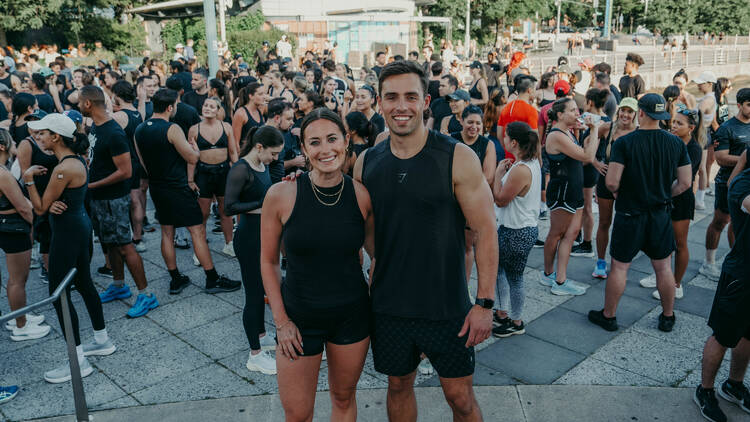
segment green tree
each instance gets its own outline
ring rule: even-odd
[[[29,29],[37,29],[41,28],[54,16],[58,13],[63,5],[64,0],[2,0],[0,3],[0,45],[7,45],[6,31],[21,31]]]

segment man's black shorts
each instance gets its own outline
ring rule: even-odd
[[[728,192],[728,188],[726,183],[715,182],[715,201],[714,208],[719,210],[729,216]]]
[[[375,371],[391,376],[405,376],[415,371],[420,361],[420,354],[424,353],[441,378],[457,378],[474,374],[475,360],[474,347],[465,347],[468,337],[468,331],[463,337],[457,337],[464,323],[464,318],[441,321],[398,317],[381,314],[373,314],[372,348]]]
[[[197,200],[197,194],[187,186],[179,187],[164,187],[152,184],[150,186],[151,197],[158,216],[159,224],[164,225],[178,227],[189,227],[203,224],[203,216]]]
[[[614,219],[610,247],[610,253],[613,258],[624,263],[630,263],[638,252],[643,251],[651,260],[659,260],[669,257],[676,247],[670,213],[666,206],[655,210],[646,211],[636,215],[627,215],[622,212],[616,212]]]
[[[717,288],[707,326],[712,327],[714,336],[721,346],[734,349],[743,337],[750,340],[750,280],[740,280],[723,271],[722,271]]]

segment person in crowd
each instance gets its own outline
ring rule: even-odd
[[[558,295],[583,295],[587,286],[575,282],[567,278],[567,268],[573,243],[580,230],[584,203],[583,192],[583,163],[589,163],[594,160],[599,141],[598,133],[601,121],[589,116],[583,120],[590,133],[582,146],[572,131],[583,129],[580,124],[578,107],[572,99],[565,98],[555,101],[548,112],[548,120],[553,124],[547,135],[545,148],[550,164],[550,179],[547,189],[547,204],[550,210],[550,230],[544,245],[544,272],[540,279],[541,284],[551,287],[551,293]],[[557,266],[555,271],[555,257],[557,257]]]
[[[345,173],[351,176],[354,165],[358,156],[368,148],[373,146],[372,136],[376,129],[371,120],[363,113],[359,111],[353,111],[346,115],[346,125],[350,139],[351,146],[350,149],[350,154],[345,167]]]
[[[646,93],[646,87],[645,82],[642,77],[638,74],[639,67],[645,63],[642,57],[635,53],[627,53],[624,71],[624,76],[621,77],[619,83],[619,90],[623,98],[626,97],[630,97],[638,99]]]
[[[190,128],[187,138],[191,145],[196,145],[199,151],[199,158],[197,164],[187,166],[189,187],[198,194],[198,203],[201,209],[204,227],[209,216],[211,205],[215,198],[218,205],[219,219],[225,242],[222,252],[233,258],[234,252],[232,232],[233,228],[232,218],[224,213],[225,193],[227,178],[231,163],[236,162],[238,158],[231,125],[218,119],[218,114],[221,109],[221,101],[216,97],[210,97],[203,103],[202,112],[203,120]]]
[[[378,77],[380,76],[380,73],[385,65],[387,61],[387,57],[386,53],[382,51],[378,51],[375,55],[375,60],[376,64],[370,69],[375,72]]]
[[[12,74],[10,68],[4,61],[0,61],[0,84],[4,85],[10,90],[14,92],[21,92],[21,81],[19,77]]]
[[[696,99],[697,103],[696,108],[702,113],[702,122],[706,135],[706,141],[703,146],[708,146],[710,142],[711,131],[717,109],[717,105],[716,98],[714,94],[714,87],[717,83],[717,79],[713,72],[707,71],[702,73],[694,81],[702,95]],[[703,152],[699,170],[698,189],[695,196],[695,202],[702,202],[705,209],[705,198],[706,190],[709,185],[707,169],[708,150],[706,147]]]
[[[208,70],[200,68],[193,71],[191,75],[191,84],[192,90],[184,93],[181,97],[180,101],[190,106],[199,111],[203,110],[203,105],[208,97],[209,86],[208,85]]]
[[[591,277],[605,279],[608,277],[606,258],[606,251],[609,241],[609,231],[612,221],[615,197],[606,185],[606,174],[613,144],[615,140],[636,130],[637,126],[638,101],[628,97],[621,100],[615,120],[609,124],[604,124],[600,130],[600,144],[596,156],[600,168],[605,171],[599,175],[596,187],[596,194],[599,216],[596,237],[597,261]]]
[[[14,95],[11,108],[11,117],[7,127],[16,145],[29,136],[29,132],[27,122],[27,118],[35,112],[38,108],[38,104],[35,97],[31,94],[22,92]]]
[[[282,80],[282,73],[279,71],[272,71],[267,74],[269,84],[268,93],[269,99],[282,98],[291,103],[294,101],[293,91],[286,86],[285,86]]]
[[[666,101],[666,109],[670,114],[674,114],[676,107],[678,103],[678,99],[680,94],[680,90],[678,86],[674,85],[670,85],[665,88],[662,94]],[[670,129],[671,120],[667,120],[663,121],[660,121],[660,128],[666,130]]]
[[[472,79],[471,85],[468,91],[471,98],[470,104],[484,107],[488,101],[489,96],[488,91],[488,84],[483,65],[478,61],[473,61],[469,67],[470,72]]]
[[[514,162],[509,159],[504,159],[498,164],[493,183],[493,197],[498,210],[498,220],[499,264],[496,291],[497,300],[493,317],[497,325],[492,330],[494,336],[502,338],[526,333],[522,318],[525,297],[524,286],[524,271],[529,254],[538,237],[539,203],[538,199],[541,193],[542,176],[539,157],[538,134],[525,122],[512,122],[507,126],[504,140],[505,148],[518,159]]]
[[[293,150],[296,143],[290,130],[294,123],[294,114],[291,103],[282,98],[276,98],[270,101],[267,108],[266,125],[274,127],[280,131],[285,139],[285,145],[289,144]],[[282,180],[286,173],[284,157],[280,155],[268,165],[272,183],[276,183]]]
[[[494,144],[498,164],[505,156],[505,150],[503,145],[497,137],[497,132],[496,128],[500,113],[506,102],[505,90],[500,86],[491,87],[489,94],[489,100],[485,107],[484,121],[483,124],[484,135]]]
[[[623,97],[617,86],[611,83],[611,73],[612,69],[610,64],[604,62],[596,64],[592,69],[592,73],[593,71],[595,76],[597,72],[598,73],[603,73],[610,77],[610,81],[609,88],[617,104],[619,104]]]
[[[312,420],[317,382],[322,353],[326,352],[332,405],[331,420],[352,421],[357,420],[356,386],[363,368],[370,341],[370,320],[368,286],[361,267],[359,255],[362,246],[372,257],[374,231],[372,203],[365,187],[342,173],[347,160],[349,143],[344,125],[339,116],[326,108],[319,108],[307,115],[301,125],[302,149],[310,161],[311,172],[301,174],[294,182],[275,184],[267,193],[261,213],[261,269],[277,329],[277,362],[281,400],[287,420]],[[287,261],[286,278],[282,285],[279,267],[279,253],[282,242],[286,251]]]
[[[470,103],[470,94],[464,90],[460,89],[447,96],[449,107],[450,105],[451,115],[444,117],[440,123],[440,132],[447,135],[457,132],[461,132],[463,128],[461,117],[464,110]]]
[[[46,172],[46,168],[34,164],[22,174],[35,212],[38,216],[50,212],[51,239],[49,267],[49,294],[51,295],[63,281],[72,267],[77,270],[73,283],[82,297],[94,329],[94,341],[85,345],[81,343],[78,316],[70,297],[70,285],[65,291],[68,302],[77,357],[82,378],[92,374],[94,369],[85,357],[92,355],[106,356],[116,352],[116,347],[108,336],[104,319],[101,301],[90,275],[90,252],[92,225],[84,206],[88,180],[87,166],[83,156],[89,149],[88,138],[82,133],[76,131],[76,126],[70,118],[61,114],[53,113],[38,121],[30,122],[30,128],[36,132],[35,138],[41,149],[53,151],[59,162],[54,169],[43,197],[37,191],[34,178]],[[45,372],[44,379],[50,383],[62,383],[71,380],[70,366],[67,362],[61,367]],[[61,300],[53,302],[59,322],[63,320]]]
[[[441,77],[443,72],[443,64],[439,61],[435,61],[430,66],[430,77],[428,85],[428,93],[430,96],[432,103],[436,100],[441,97],[439,90]]]
[[[719,280],[721,273],[716,261],[716,255],[721,233],[730,221],[727,200],[727,180],[735,166],[740,155],[750,143],[750,88],[741,88],[736,95],[738,114],[730,119],[720,126],[715,135],[715,157],[717,162],[721,167],[715,179],[715,206],[713,218],[706,231],[706,258],[698,271],[711,280]],[[730,229],[727,236],[731,247],[734,243],[734,231]]]
[[[532,104],[534,96],[534,87],[537,79],[531,76],[522,75],[516,79],[514,86],[517,98],[506,105],[501,112],[498,120],[497,135],[497,139],[504,139],[504,127],[510,123],[516,121],[522,121],[526,123],[535,130],[538,128],[538,112]]]
[[[44,77],[38,73],[31,74],[30,93],[36,98],[39,109],[49,113],[58,112],[62,110],[57,110],[55,102],[50,94],[47,93],[47,83]]]
[[[723,77],[719,77],[714,87],[714,93],[716,105],[716,111],[714,115],[714,120],[711,124],[709,142],[707,146],[706,172],[709,179],[712,177],[712,169],[715,162],[715,148],[716,132],[722,124],[730,119],[730,113],[728,101],[728,93],[733,88],[730,79]],[[707,194],[715,195],[710,185],[710,180],[706,180],[707,186],[699,187],[699,189],[705,189]]]
[[[430,108],[432,116],[428,126],[433,130],[439,130],[443,119],[447,116],[451,116],[452,114],[451,108],[449,102],[448,96],[454,93],[458,88],[458,80],[452,75],[448,74],[443,76],[440,78],[439,93],[439,98],[431,99]]]
[[[557,81],[557,72],[546,72],[541,77],[536,92],[535,101],[540,108],[552,103],[556,100],[556,95],[553,89],[554,86]]]
[[[617,198],[615,205],[616,213],[614,219],[610,252],[612,259],[611,269],[606,284],[604,309],[589,311],[588,320],[608,331],[617,331],[616,309],[625,288],[627,272],[631,262],[638,252],[642,251],[651,259],[662,304],[662,312],[658,318],[658,327],[660,331],[671,332],[675,323],[674,307],[675,280],[671,267],[671,255],[675,248],[675,239],[669,213],[671,198],[685,191],[691,184],[691,170],[687,147],[681,139],[659,128],[659,120],[672,118],[666,107],[666,101],[661,95],[651,93],[643,95],[638,102],[638,129],[616,140],[612,147],[605,184]]]
[[[676,100],[676,102],[684,104],[688,109],[695,109],[697,104],[695,97],[690,93],[685,90],[689,81],[689,77],[684,69],[681,69],[673,76],[672,83],[680,89],[680,93]]]
[[[262,126],[265,122],[261,108],[265,106],[267,93],[266,87],[256,82],[253,82],[241,89],[238,96],[239,100],[237,107],[232,119],[232,127],[235,143],[235,149],[239,152],[239,142],[244,139],[251,128],[254,127]]]
[[[335,94],[337,87],[337,81],[331,77],[327,77],[322,81],[321,92],[321,96],[324,98],[325,106],[336,113],[340,114],[342,110],[342,105]]]
[[[189,277],[180,273],[177,267],[174,245],[175,227],[187,227],[193,243],[194,251],[206,275],[205,289],[206,293],[218,293],[235,291],[240,288],[240,282],[218,274],[214,266],[207,244],[203,216],[194,191],[189,188],[187,176],[187,164],[197,164],[200,154],[197,145],[189,143],[180,127],[168,121],[176,112],[178,97],[177,92],[166,87],[157,91],[152,99],[154,106],[154,117],[144,122],[136,129],[135,138],[136,151],[149,179],[152,200],[158,213],[162,233],[161,248],[166,267],[171,277],[169,294],[180,294],[190,283]]]
[[[26,283],[28,278],[31,259],[31,250],[32,246],[30,234],[33,221],[32,207],[25,195],[25,191],[22,185],[14,178],[9,169],[10,162],[15,158],[16,148],[10,133],[5,129],[0,129],[0,248],[4,252],[6,268],[8,272],[7,289],[7,296],[10,310],[14,311],[26,307]],[[28,313],[6,323],[5,328],[11,331],[10,340],[17,341],[39,339],[49,334],[51,327],[43,324],[45,316]]]
[[[603,108],[603,112],[610,120],[614,120],[618,105],[618,101],[610,89],[610,78],[608,74],[601,72],[596,72],[593,76],[593,88],[595,88],[608,91],[611,94],[607,96],[606,102]]]
[[[356,92],[354,98],[354,110],[363,113],[372,124],[374,129],[367,141],[372,145],[377,135],[385,131],[385,121],[381,115],[375,111],[377,100],[377,94],[375,93],[375,89],[367,85],[362,85]]]

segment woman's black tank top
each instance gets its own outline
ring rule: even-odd
[[[482,98],[480,90],[478,88],[478,81],[472,85],[468,92],[470,96],[470,98],[474,99],[478,99],[481,100]]]
[[[540,108],[545,106],[546,105],[554,102],[555,100],[542,99],[539,104],[539,106]]]
[[[47,154],[43,152],[32,138],[28,137],[25,141],[30,143],[32,150],[30,165],[39,165],[47,169],[46,175],[39,175],[34,177],[34,182],[40,195],[43,195],[49,182],[53,170],[58,163],[57,157],[53,154]]]
[[[0,193],[0,211],[7,211],[15,209],[13,205],[10,201],[4,194]],[[20,181],[16,180],[17,184],[26,198],[30,198],[28,192],[25,187]],[[4,214],[7,215],[9,214]]]
[[[337,203],[331,206],[323,205],[318,198],[327,203],[333,202],[336,194],[341,188],[341,184],[331,188],[318,188],[324,195],[314,193],[309,173],[305,173],[297,179],[297,192],[294,208],[282,231],[282,240],[286,251],[287,265],[286,278],[282,286],[284,301],[296,307],[319,309],[333,308],[360,302],[368,296],[368,289],[359,260],[359,252],[364,243],[365,223],[357,201],[352,178],[344,176],[342,193]]]
[[[486,154],[488,143],[490,142],[489,139],[481,135],[479,135],[477,139],[474,143],[470,145],[465,143],[462,136],[462,132],[454,132],[450,134],[453,138],[466,145],[474,151],[478,157],[480,161],[480,165],[483,165]]]
[[[14,141],[15,141],[16,147],[24,139],[30,136],[27,123],[24,123],[19,126],[15,126],[12,122],[9,130]]]
[[[573,189],[577,189],[576,185],[582,189],[583,183],[583,166],[581,162],[563,153],[552,154],[548,153],[550,164],[550,178],[564,182],[568,182]],[[579,141],[571,133],[567,133],[557,128],[552,128],[548,134],[557,131],[571,138],[576,144],[580,145]]]
[[[49,216],[51,226],[53,233],[58,229],[70,234],[72,230],[76,230],[87,223],[91,226],[85,208],[85,200],[88,184],[88,174],[87,177],[87,182],[79,187],[73,188],[68,187],[64,189],[58,200],[64,202],[67,207],[64,213],[58,215],[50,213]],[[67,159],[79,159],[83,165],[86,166],[85,160],[81,157],[76,155],[69,155],[62,158],[61,162]]]
[[[449,133],[458,132],[462,131],[463,127],[458,118],[454,115],[452,115],[448,125],[448,131]]]
[[[265,122],[262,114],[258,110],[259,116],[259,121],[254,120],[251,114],[246,107],[243,106],[242,108],[245,113],[247,117],[247,121],[243,125],[241,129],[241,138],[239,141],[240,145],[244,139],[251,128],[256,127],[262,126]]]

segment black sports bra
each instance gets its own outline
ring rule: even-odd
[[[198,134],[196,143],[200,152],[201,151],[223,148],[228,148],[228,139],[222,123],[222,133],[219,139],[215,143],[211,143],[202,136],[200,129],[200,122],[198,125]]]

